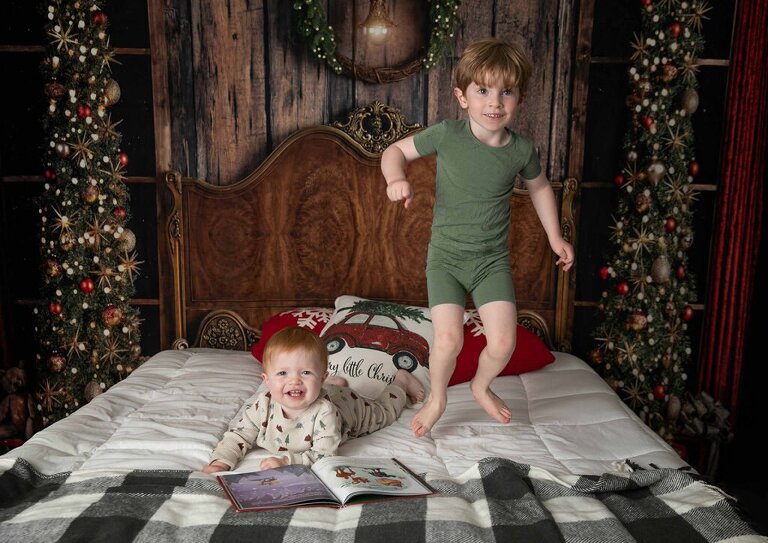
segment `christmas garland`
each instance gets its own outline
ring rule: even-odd
[[[429,42],[425,56],[417,58],[395,67],[372,67],[355,64],[352,60],[338,53],[337,48],[338,41],[332,27],[328,23],[325,10],[319,0],[296,0],[293,4],[293,9],[297,14],[299,31],[305,38],[313,54],[320,60],[326,63],[335,73],[351,75],[359,79],[375,83],[386,83],[401,80],[419,71],[422,67],[428,70],[435,66],[445,53],[450,48],[455,29],[460,21],[458,10],[461,0],[430,0],[430,17],[431,25]]]

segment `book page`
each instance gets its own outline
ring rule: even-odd
[[[261,509],[280,507],[304,503],[336,503],[336,499],[319,480],[310,469],[302,465],[291,465],[272,469],[255,472],[239,473],[224,473],[217,476],[238,510]]]
[[[362,458],[335,456],[321,459],[312,466],[313,470],[329,489],[334,492],[341,503],[347,502],[351,497],[363,494],[394,495],[407,496],[432,494],[432,490],[400,465],[396,460],[387,458]]]

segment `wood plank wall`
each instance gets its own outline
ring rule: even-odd
[[[528,47],[536,70],[514,129],[534,139],[551,179],[567,178],[568,130],[575,17],[573,3],[566,0],[531,2],[527,0],[463,0],[460,10],[463,25],[457,30],[455,50],[440,66],[395,83],[375,85],[334,74],[310,55],[296,29],[291,0],[228,0],[222,3],[205,0],[165,0],[164,13],[167,45],[169,100],[171,123],[171,164],[185,175],[204,178],[214,184],[229,185],[249,174],[287,136],[301,128],[343,119],[352,108],[378,100],[399,107],[409,120],[429,125],[445,118],[459,118],[461,113],[452,95],[455,60],[467,44],[485,36],[498,36]],[[374,47],[366,44],[358,26],[368,12],[369,0],[331,0],[326,3],[327,16],[340,38],[340,51],[357,62],[375,66],[396,64],[414,57],[427,42],[427,0],[387,0],[388,13],[397,25],[395,34],[385,46]]]

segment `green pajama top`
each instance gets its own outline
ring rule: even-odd
[[[414,135],[415,148],[421,156],[437,154],[436,197],[433,213],[432,234],[431,244],[448,251],[472,254],[506,250],[511,215],[509,202],[514,186],[514,180],[518,174],[527,179],[535,179],[541,172],[538,156],[531,140],[510,131],[510,141],[503,147],[491,147],[481,142],[472,134],[468,120],[445,120]]]

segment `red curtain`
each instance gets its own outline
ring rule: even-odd
[[[768,4],[765,0],[739,0],[735,15],[733,44],[729,74],[727,106],[724,127],[724,142],[712,250],[699,375],[699,389],[710,393],[734,413],[737,411],[746,337],[748,327],[760,240],[763,199],[763,185],[766,179],[766,142],[768,138],[768,109],[766,105],[768,90]],[[749,363],[764,363],[760,359]]]

